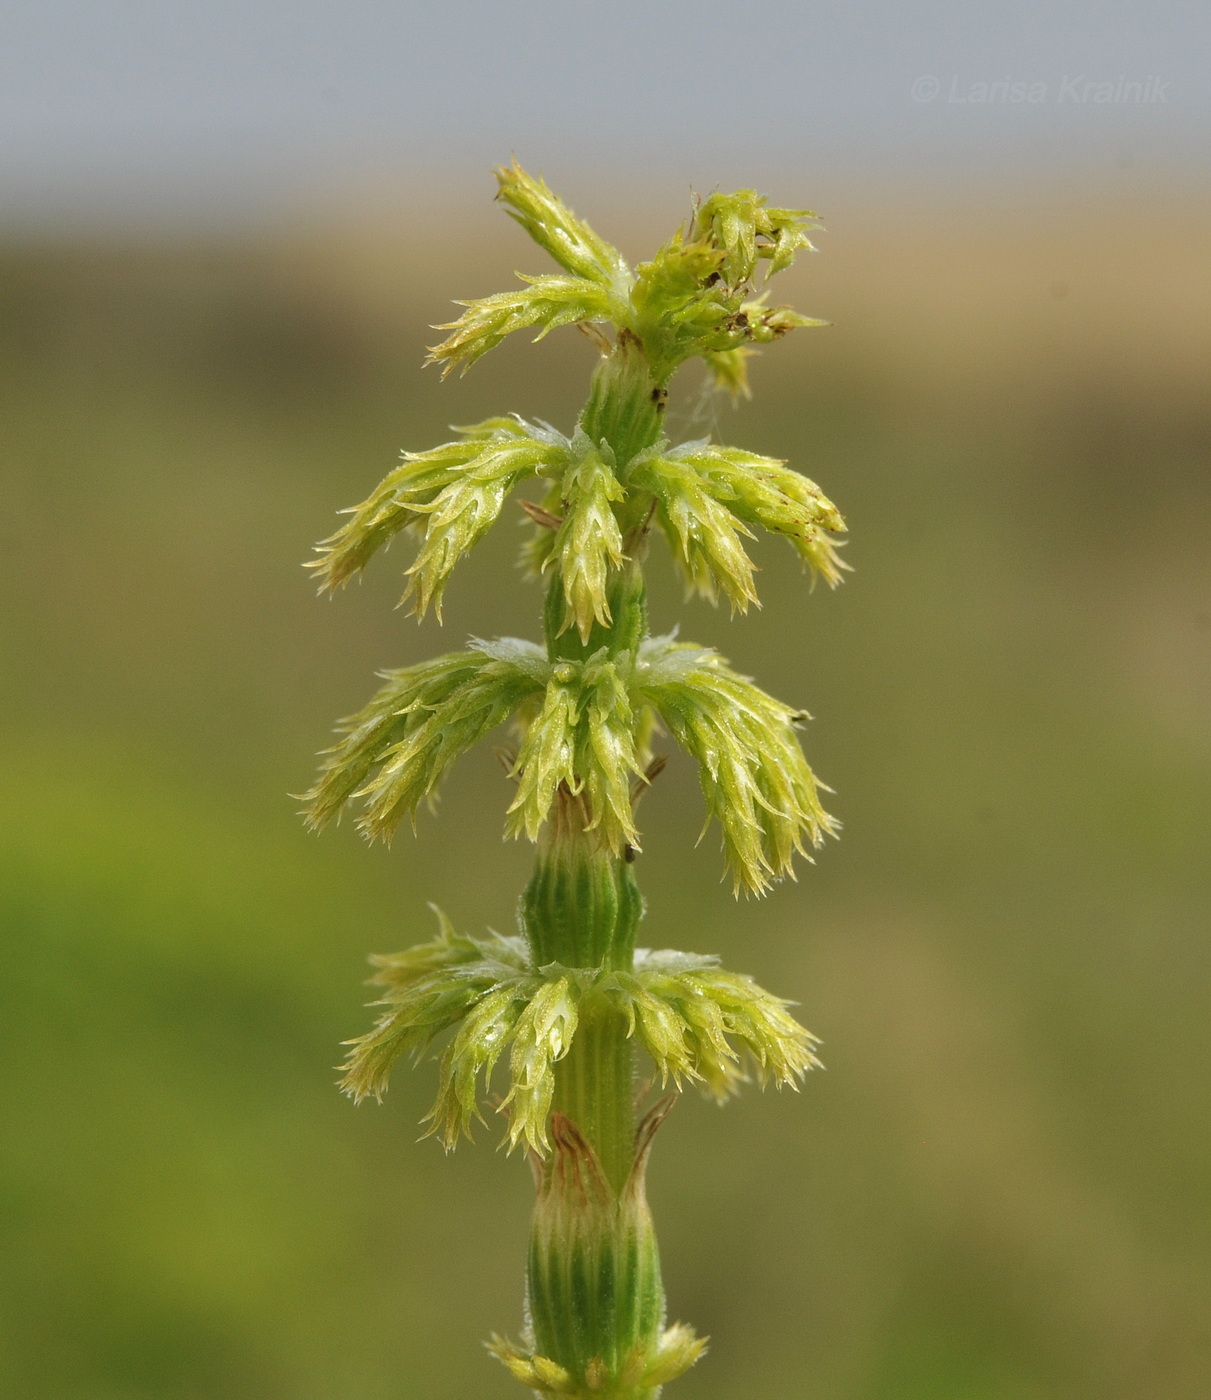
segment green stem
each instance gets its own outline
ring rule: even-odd
[[[568,1052],[554,1065],[553,1156],[537,1167],[539,1184],[526,1281],[536,1351],[565,1367],[579,1394],[634,1400],[656,1393],[641,1378],[663,1327],[664,1299],[655,1236],[643,1191],[643,1170],[650,1130],[641,1146],[636,1140],[634,1044],[626,1017],[606,1001],[582,997],[579,1023]],[[520,910],[534,965],[630,973],[643,902],[629,862],[634,853],[605,850],[581,796],[564,789],[559,793]],[[661,436],[665,391],[653,378],[642,344],[625,330],[595,371],[580,425],[591,439],[610,445],[619,471]],[[632,521],[628,561],[609,586],[609,624],[595,624],[586,640],[565,624],[562,579],[554,577],[548,589],[543,625],[550,660],[580,662],[603,650],[612,657],[635,652],[647,633],[646,595],[641,566],[647,521]]]
[[[636,928],[643,913],[643,902],[628,861],[601,849],[593,834],[576,829],[584,817],[576,800],[563,797],[554,826],[540,850],[533,875],[522,900],[522,918],[534,963],[541,968],[555,962],[570,967],[628,971],[632,968]],[[570,1118],[593,1148],[612,1187],[620,1190],[631,1168],[634,1150],[634,1053],[625,1018],[608,1007],[594,1007],[591,1002],[585,1008],[569,1053],[556,1065],[554,1107]]]
[[[614,452],[618,468],[622,470],[638,452],[654,444],[661,436],[667,391],[652,375],[650,363],[639,340],[630,332],[622,330],[611,353],[603,357],[592,375],[589,397],[579,423],[587,435],[596,442],[606,441]]]
[[[551,1125],[553,1157],[536,1166],[539,1184],[527,1268],[528,1308],[537,1352],[560,1364],[584,1389],[574,1393],[600,1392],[603,1399],[648,1396],[651,1389],[621,1380],[628,1366],[643,1362],[657,1342],[665,1308],[657,1246],[644,1195],[642,1166],[637,1166],[633,1041],[624,1014],[590,995],[582,998],[580,1020],[567,1054],[556,1063]],[[585,813],[578,799],[562,793],[521,904],[522,919],[534,963],[625,973],[633,968],[635,935],[644,905],[628,861],[602,848],[595,834],[584,830]]]
[[[643,914],[643,900],[627,860],[602,850],[592,833],[567,829],[583,816],[579,803],[562,796],[555,820],[556,830],[545,837],[522,901],[522,918],[535,965],[541,967],[555,961],[569,967],[631,970],[636,929]]]
[[[622,1190],[634,1160],[634,1053],[625,1018],[612,1011],[584,1014],[567,1057],[557,1066],[553,1108],[565,1114],[593,1147],[605,1177],[616,1192]]]
[[[563,629],[564,599],[562,580],[555,576],[548,587],[544,608],[544,633],[550,660],[583,660],[604,648],[611,657],[625,651],[635,652],[648,633],[646,590],[641,567],[643,549],[641,541],[631,559],[620,569],[607,589],[607,597],[611,618],[609,625],[594,623],[586,641],[573,626]]]

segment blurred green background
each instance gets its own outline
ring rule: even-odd
[[[888,202],[833,210],[821,255],[786,277],[783,296],[836,326],[795,335],[756,362],[752,404],[706,406],[688,372],[671,423],[789,459],[823,485],[850,519],[852,577],[838,593],[810,592],[786,550],[758,545],[764,611],[739,620],[683,600],[666,559],[653,551],[653,624],[710,644],[815,718],[804,741],[846,832],[766,902],[732,901],[687,763],[677,758],[645,804],[646,941],[714,953],[799,1003],[828,1064],[798,1095],[750,1094],[721,1112],[688,1096],[663,1130],[650,1176],[672,1313],[713,1336],[711,1356],[675,1389],[686,1400],[762,1395],[832,1400],[1201,1400],[1211,1374],[1211,1120],[1207,837],[1211,828],[1211,487],[1204,203],[1171,198],[1125,220],[1114,204],[1054,195],[1026,207]],[[349,831],[309,838],[293,810],[334,720],[364,702],[375,672],[460,644],[468,633],[535,635],[538,597],[513,571],[520,513],[511,509],[451,585],[444,632],[393,613],[405,554],[379,560],[360,589],[319,602],[298,565],[405,448],[435,445],[449,424],[512,409],[571,428],[594,352],[573,330],[499,349],[466,379],[441,383],[419,360],[452,297],[486,294],[544,263],[488,204],[441,241],[413,218],[370,218],[263,239],[10,239],[0,250],[2,673],[0,677],[0,1102],[0,1393],[22,1400],[443,1400],[517,1390],[477,1344],[492,1328],[517,1333],[530,1180],[486,1135],[449,1158],[416,1136],[433,1073],[398,1074],[386,1105],[355,1108],[332,1088],[339,1041],[365,1027],[364,956],[431,936],[430,899],[466,929],[511,928],[530,854],[499,839],[507,788],[487,746],[463,762],[419,835],[373,851]],[[585,212],[636,256],[677,221],[681,207],[635,209],[605,189]]]

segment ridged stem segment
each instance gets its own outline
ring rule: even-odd
[[[527,1303],[535,1355],[564,1370],[570,1393],[643,1396],[655,1392],[644,1380],[658,1350],[665,1307],[655,1235],[644,1192],[644,1171],[652,1124],[641,1146],[636,1142],[634,1044],[628,1019],[612,1004],[590,998],[583,1004],[576,1036],[566,1055],[555,1065],[551,1158],[535,1165],[537,1196],[527,1268]],[[561,792],[522,902],[522,920],[534,964],[630,973],[643,902],[630,865],[634,852],[614,853],[600,843],[578,793]],[[595,370],[581,426],[592,440],[607,445],[622,465],[659,439],[665,394],[652,378],[640,343],[625,334]],[[580,661],[597,654],[635,653],[647,634],[646,593],[637,558],[630,559],[609,587],[607,622],[595,622],[586,638],[567,626],[559,577],[549,585],[544,625],[549,658]]]
[[[544,843],[522,902],[522,916],[534,965],[630,972],[633,965],[635,934],[644,906],[629,863],[601,849],[591,834],[557,829]],[[634,1163],[634,1045],[625,1016],[613,1005],[586,1000],[576,1034],[568,1053],[555,1064],[554,1107],[573,1122],[595,1153],[608,1182],[615,1191],[621,1190]],[[575,805],[569,803],[563,826],[574,820]]]
[[[645,1380],[659,1346],[664,1315],[664,1298],[655,1234],[645,1197],[643,1178],[650,1129],[621,1188],[607,1181],[592,1147],[570,1119],[557,1110],[552,1117],[553,1155],[536,1172],[538,1192],[528,1259],[527,1298],[536,1354],[560,1367],[570,1377],[566,1393],[640,1397],[654,1393]]]
[[[581,416],[581,426],[591,440],[608,444],[613,451],[619,468],[623,468],[641,451],[651,446],[660,438],[667,392],[664,386],[653,377],[650,362],[639,339],[626,329],[619,331],[615,346],[599,361],[591,380],[589,397]]]

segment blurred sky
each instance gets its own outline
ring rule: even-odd
[[[379,193],[398,200],[411,179],[445,200],[481,196],[484,167],[512,151],[568,188],[567,171],[586,164],[653,184],[768,181],[792,168],[810,174],[812,192],[831,184],[894,179],[957,184],[991,192],[1035,180],[1097,187],[1125,170],[1161,184],[1206,176],[1211,148],[1210,8],[1193,0],[1138,3],[1041,0],[904,4],[858,0],[842,5],[769,0],[749,6],[710,0],[618,0],[614,3],[373,0],[7,0],[0,9],[0,220],[9,229],[88,224],[234,227]]]

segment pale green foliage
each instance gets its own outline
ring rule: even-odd
[[[518,792],[509,809],[514,835],[524,831],[533,841],[547,817],[560,785],[575,793],[581,789],[575,763],[577,730],[580,718],[580,669],[570,662],[559,666],[557,673],[548,683],[542,705],[528,726],[515,769],[519,776]]]
[[[805,231],[813,217],[808,211],[772,210],[751,190],[728,195],[714,194],[700,205],[688,235],[679,230],[649,262],[638,265],[631,300],[635,312],[633,326],[651,358],[655,377],[662,383],[683,360],[700,354],[734,392],[743,392],[747,384],[742,358],[718,364],[713,357],[776,339],[795,327],[827,324],[780,307],[766,308],[763,297],[748,298],[749,283],[761,258],[770,259],[770,275],[789,267],[797,250],[812,247]]]
[[[844,518],[814,482],[787,467],[784,461],[737,449],[704,442],[686,444],[673,450],[669,455],[697,470],[713,497],[724,503],[735,517],[746,523],[786,537],[815,575],[833,587],[840,582],[842,567],[829,533],[843,533],[846,528]]]
[[[501,1107],[510,1114],[508,1134],[510,1149],[523,1140],[532,1151],[543,1154],[548,1150],[547,1120],[555,1085],[553,1066],[570,1048],[578,1020],[576,987],[565,977],[560,976],[541,983],[534,991],[517,1020],[510,1036],[512,1047],[510,1059],[511,1087]]]
[[[748,376],[748,362],[757,352],[746,346],[740,346],[730,350],[707,352],[702,356],[710,374],[712,385],[715,389],[727,392],[735,404],[740,398],[751,399],[751,388]]]
[[[664,1082],[671,1078],[679,1085],[684,1078],[699,1083],[720,1102],[737,1090],[745,1078],[744,1059],[749,1059],[759,1081],[794,1086],[800,1077],[819,1063],[812,1050],[817,1040],[788,1013],[788,1003],[765,991],[748,976],[720,969],[718,959],[662,950],[636,950],[634,977],[618,976],[627,994],[625,1008],[632,1028],[654,1062]]]
[[[404,600],[413,599],[415,613],[422,617],[431,603],[440,615],[441,596],[456,562],[485,534],[497,518],[509,492],[523,479],[562,468],[567,458],[568,444],[559,434],[516,418],[494,418],[460,431],[462,438],[422,453],[406,453],[401,466],[389,474],[369,498],[349,512],[351,519],[318,549],[321,557],[310,565],[320,576],[321,588],[333,590],[364,569],[373,555],[402,531],[412,526],[423,535],[417,558],[408,569],[409,583]]]
[[[783,461],[699,440],[671,448],[659,446],[634,461],[627,482],[651,491],[658,503],[658,520],[692,588],[713,599],[721,587],[735,608],[743,610],[756,599],[752,565],[739,536],[752,534],[747,526],[758,526],[785,537],[812,572],[833,587],[840,582],[843,566],[830,534],[845,531],[844,518],[811,480],[789,469]]]
[[[603,353],[573,436],[513,417],[488,419],[429,452],[408,455],[319,552],[321,586],[338,588],[406,528],[420,537],[405,596],[419,616],[439,608],[454,565],[490,528],[518,483],[538,478],[540,502],[521,502],[538,531],[525,556],[534,573],[549,573],[542,647],[513,639],[482,643],[392,673],[366,708],[346,722],[307,800],[307,820],[318,828],[360,802],[359,827],[382,837],[434,795],[443,775],[460,753],[512,717],[518,733],[507,831],[545,843],[520,909],[525,938],[459,936],[440,913],[437,939],[375,962],[380,1014],[370,1032],[350,1042],[341,1085],[356,1099],[382,1096],[399,1056],[420,1057],[442,1037],[436,1098],[424,1122],[449,1150],[472,1129],[499,1076],[507,1147],[529,1153],[538,1191],[527,1274],[527,1347],[493,1338],[489,1349],[537,1396],[649,1400],[699,1358],[706,1345],[684,1326],[666,1327],[658,1253],[642,1182],[653,1133],[676,1096],[671,1093],[634,1125],[633,1049],[642,1048],[663,1084],[695,1085],[722,1101],[747,1078],[793,1086],[816,1064],[816,1041],[779,998],[706,956],[632,948],[644,905],[629,866],[639,844],[633,804],[665,762],[648,747],[661,724],[697,761],[709,821],[718,821],[735,888],[758,894],[792,870],[793,856],[835,832],[795,734],[805,715],[771,698],[712,651],[649,635],[641,564],[651,523],[661,527],[692,588],[744,610],[758,599],[746,542],[758,528],[784,536],[816,578],[835,586],[842,576],[834,538],[846,524],[816,486],[778,460],[702,441],[672,446],[661,435],[671,376],[688,357],[702,356],[717,387],[746,396],[752,347],[817,322],[767,302],[754,286],[762,261],[772,277],[810,247],[811,212],[772,207],[752,189],[700,200],[691,221],[635,270],[546,186],[515,163],[497,170],[500,202],[562,270],[522,280],[523,288],[468,302],[430,361],[464,369],[514,331],[580,324]]]
[[[438,909],[439,931],[436,939],[401,953],[375,957],[372,984],[385,989],[376,1005],[385,1008],[371,1031],[349,1043],[340,1085],[356,1100],[384,1096],[394,1062],[406,1054],[417,1060],[440,1033],[458,1027],[440,1057],[438,1096],[425,1121],[449,1151],[482,1118],[480,1105],[499,1060],[508,1051],[509,1088],[499,1107],[508,1117],[507,1141],[510,1149],[522,1144],[541,1157],[551,1149],[548,1128],[556,1064],[570,1049],[583,1011],[616,1011],[651,1057],[663,1080],[696,1082],[720,1101],[736,1090],[745,1077],[746,1058],[761,1083],[792,1084],[817,1062],[812,1052],[816,1039],[790,1016],[787,1003],[763,990],[748,977],[721,969],[717,959],[670,951],[637,951],[633,973],[532,965],[524,939],[494,934],[477,939],[458,934]]]
[[[600,237],[544,184],[515,164],[498,169],[499,198],[531,237],[566,269],[568,275],[523,276],[525,288],[459,304],[467,308],[457,320],[438,327],[452,333],[430,352],[430,362],[442,364],[444,373],[461,364],[464,369],[514,331],[538,327],[540,338],[556,327],[574,323],[605,323],[642,341],[656,385],[664,385],[682,362],[694,356],[706,356],[717,379],[734,393],[746,392],[745,361],[734,353],[752,343],[770,342],[796,327],[827,324],[749,296],[753,277],[764,259],[770,276],[790,266],[798,250],[812,249],[807,230],[817,226],[810,211],[773,208],[752,190],[713,194],[699,204],[688,232],[679,229],[651,260],[631,271],[615,247]]]
[[[420,618],[432,604],[440,619],[442,595],[454,567],[495,522],[509,493],[523,480],[541,476],[551,483],[547,498],[552,509],[552,531],[546,533],[538,568],[558,566],[567,605],[567,620],[585,638],[595,621],[608,625],[610,617],[606,594],[609,572],[623,563],[623,539],[613,506],[625,499],[609,445],[592,442],[579,428],[570,439],[548,426],[511,417],[490,419],[459,431],[462,438],[423,453],[409,454],[365,502],[349,511],[350,521],[317,548],[321,557],[308,566],[318,571],[322,589],[333,590],[358,575],[378,550],[409,527],[422,536],[417,556],[407,570],[409,582],[404,598]]]
[[[481,1081],[486,1090],[500,1056],[509,1049],[510,1089],[500,1108],[509,1114],[509,1147],[522,1143],[541,1155],[548,1150],[547,1123],[554,1082],[553,1063],[567,1052],[577,1024],[577,994],[564,978],[546,979],[531,967],[524,939],[491,934],[482,940],[459,935],[437,910],[440,933],[435,940],[399,954],[376,957],[373,983],[386,991],[377,1004],[386,1008],[371,1032],[349,1043],[351,1049],[343,1068],[342,1086],[356,1101],[368,1096],[383,1097],[394,1061],[408,1053],[417,1060],[437,1035],[457,1024],[459,1028],[441,1056],[437,1099],[425,1120],[449,1151],[480,1118]]]
[[[554,1088],[554,1065],[569,1049],[578,1021],[578,991],[562,978],[548,980],[527,965],[523,941],[496,936],[479,944],[486,952],[479,963],[456,969],[453,976],[464,981],[478,977],[477,999],[470,1001],[462,1024],[441,1057],[438,1096],[425,1120],[449,1151],[462,1135],[470,1137],[471,1124],[480,1114],[481,1081],[486,1091],[499,1058],[508,1050],[510,1089],[498,1108],[508,1115],[507,1139],[510,1150],[520,1144],[542,1157],[549,1150],[548,1119]],[[515,969],[497,954],[498,946],[518,947],[523,961]]]
[[[793,726],[806,716],[779,702],[730,669],[718,654],[667,638],[651,638],[642,646],[632,685],[633,699],[652,705],[676,740],[697,760],[709,816],[720,822],[727,861],[736,888],[759,894],[776,878],[793,874],[793,854],[804,853],[803,838],[818,846],[826,834],[835,834],[837,824],[820,806],[816,781],[802,753]]]
[[[408,572],[410,579],[408,596],[414,596],[416,616],[423,617],[431,602],[440,618],[442,593],[456,564],[490,528],[499,515],[506,497],[518,482],[541,471],[557,468],[563,459],[561,446],[551,441],[494,441],[489,441],[477,457],[433,501],[416,509],[427,513],[422,546]]]
[[[709,813],[722,827],[725,851],[736,886],[758,894],[774,879],[792,872],[792,856],[837,828],[820,806],[816,784],[793,728],[804,717],[729,669],[719,654],[666,638],[647,639],[636,657],[600,650],[584,660],[548,662],[541,647],[514,639],[476,643],[469,649],[384,675],[387,682],[365,709],[342,724],[344,739],[330,751],[315,787],[304,797],[309,824],[320,828],[356,800],[365,804],[357,825],[370,837],[385,837],[432,794],[452,761],[511,715],[517,714],[524,730],[514,767],[519,786],[508,811],[507,831],[535,841],[558,801],[568,801],[584,830],[596,832],[604,848],[615,853],[641,844],[633,810],[633,786],[641,781],[653,712],[697,761]]]
[[[619,567],[623,561],[623,538],[612,506],[625,498],[625,493],[617,478],[613,454],[607,445],[594,445],[580,429],[569,445],[574,456],[566,469],[560,485],[563,513],[546,562],[558,566],[566,605],[564,629],[574,624],[585,642],[595,621],[607,626],[611,619],[606,594],[610,569]]]
[[[814,251],[807,230],[819,227],[813,211],[770,208],[765,197],[752,190],[739,190],[729,194],[715,193],[700,203],[695,215],[694,225],[699,237],[721,250],[724,256],[719,269],[723,278],[732,287],[742,286],[754,277],[759,259],[769,259],[769,277],[791,266],[799,249]]]
[[[484,941],[457,934],[444,914],[435,908],[439,923],[438,937],[399,954],[376,956],[371,960],[378,969],[370,982],[385,989],[385,995],[375,1005],[386,1007],[372,1031],[352,1041],[343,1072],[342,1087],[357,1101],[371,1095],[381,1100],[394,1061],[406,1053],[418,1059],[434,1037],[456,1023],[495,989],[528,977],[528,959],[524,940],[494,935]],[[481,1027],[479,1043],[492,1043]],[[468,1112],[476,1111],[474,1100]]]
[[[701,1357],[707,1349],[709,1339],[695,1335],[691,1327],[681,1322],[667,1328],[663,1333],[656,1349],[648,1359],[643,1378],[644,1383],[652,1387],[663,1385],[688,1371]]]
[[[496,175],[499,185],[498,197],[529,235],[567,270],[577,276],[614,285],[627,276],[626,264],[617,249],[600,237],[556,196],[541,178],[531,176],[514,160],[511,166],[497,168]]]
[[[365,801],[358,825],[370,837],[387,837],[403,816],[413,816],[422,800],[430,796],[453,760],[545,688],[549,667],[543,650],[531,643],[508,638],[494,643],[477,643],[469,650],[447,654],[405,669],[383,673],[386,683],[365,709],[342,723],[343,739],[329,752],[316,785],[305,796],[307,821],[316,829],[325,825],[353,800]]]
[[[478,1000],[471,1004],[461,1025],[441,1056],[438,1093],[433,1105],[423,1121],[429,1125],[428,1134],[436,1135],[448,1152],[455,1147],[461,1135],[470,1139],[472,1121],[484,1121],[480,1112],[481,1080],[486,1089],[497,1062],[507,1045],[525,1006],[526,993],[533,987],[534,978],[520,975],[502,977],[482,991]]]
[[[527,287],[457,304],[467,308],[458,320],[435,327],[453,332],[430,351],[429,362],[442,365],[444,375],[460,364],[465,369],[513,332],[539,326],[538,340],[557,327],[582,322],[614,321],[620,314],[618,298],[602,284],[584,277],[550,274],[533,277],[518,274]]]
[[[711,483],[692,465],[671,452],[666,455],[645,455],[632,464],[630,481],[652,492],[657,504],[657,520],[685,574],[688,588],[714,600],[720,586],[728,597],[734,609],[744,610],[757,599],[753,565],[741,542],[740,534],[751,535],[751,531],[711,491]]]
[[[607,595],[610,573],[624,562],[621,517],[642,520],[649,495],[656,504],[656,519],[685,575],[688,587],[714,601],[721,590],[740,612],[757,601],[754,566],[742,541],[758,527],[785,538],[816,578],[836,587],[845,569],[834,537],[847,529],[842,515],[816,484],[777,459],[699,440],[672,447],[662,442],[633,459],[619,479],[608,446],[592,444],[580,429],[567,444],[570,465],[533,515],[542,521],[524,555],[531,573],[558,567],[566,604],[564,628],[574,624],[585,641],[594,622],[610,622]]]
[[[590,1396],[598,1394],[646,1400],[656,1395],[658,1388],[688,1371],[707,1350],[708,1340],[695,1335],[689,1326],[678,1323],[665,1329],[650,1352],[637,1351],[626,1359],[607,1393],[602,1387],[611,1383],[603,1367],[582,1384],[563,1366],[549,1358],[517,1346],[499,1335],[493,1335],[486,1344],[487,1350],[500,1361],[513,1376],[541,1396]]]
[[[636,744],[643,727],[637,726],[622,672],[626,660],[611,661],[598,657],[583,663],[583,689],[582,716],[578,731],[578,755],[591,817],[588,829],[599,830],[606,848],[619,853],[626,844],[638,849],[640,836],[635,825],[631,797],[632,779],[642,779],[642,766]]]
[[[487,1350],[500,1361],[514,1377],[540,1395],[575,1395],[579,1386],[568,1370],[549,1358],[524,1351],[499,1335],[493,1335],[486,1344]]]
[[[631,784],[642,772],[636,745],[636,723],[626,685],[631,659],[625,655],[610,659],[604,649],[582,662],[558,662],[553,669],[541,708],[529,724],[517,758],[518,790],[510,809],[510,833],[535,840],[561,790],[570,797],[584,796],[589,814],[587,828],[598,831],[607,848],[619,852],[625,844],[639,842],[631,804]]]
[[[806,230],[816,225],[811,211],[768,208],[765,199],[749,189],[727,194],[714,193],[699,205],[688,235],[679,230],[648,263],[639,265],[631,301],[636,313],[634,327],[652,358],[658,379],[692,355],[705,356],[714,376],[735,394],[748,392],[743,350],[749,344],[770,342],[796,327],[828,324],[781,307],[766,308],[764,297],[753,298],[746,295],[761,259],[769,260],[769,277],[789,267],[799,249],[813,250]]]
[[[653,361],[654,377],[659,381],[667,380],[679,364],[695,355],[735,349],[747,339],[738,319],[741,296],[728,288],[719,274],[724,253],[704,242],[687,242],[680,229],[657,253],[653,259],[638,266],[632,296],[636,331]]]
[[[797,328],[826,327],[831,323],[818,318],[807,317],[786,306],[766,307],[768,295],[764,293],[759,297],[742,302],[736,329],[743,342],[766,344],[779,339],[790,331]]]

